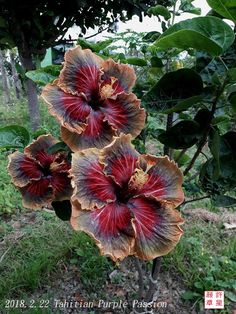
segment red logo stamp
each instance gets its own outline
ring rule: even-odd
[[[205,297],[204,299],[205,309],[224,309],[224,291],[205,291]]]

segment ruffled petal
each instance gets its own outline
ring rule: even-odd
[[[70,50],[65,53],[65,59],[64,66],[59,78],[58,85],[60,87],[66,92],[70,92],[73,94],[77,94],[84,93],[89,99],[94,93],[98,93],[99,85],[98,83],[100,79],[101,73],[100,69],[103,62],[103,60],[95,54],[89,49],[82,49],[79,45],[75,48]]]
[[[61,136],[64,142],[69,146],[71,150],[76,151],[95,147],[100,149],[111,143],[115,134],[114,130],[104,119],[103,114],[99,111],[91,111],[91,112],[87,120],[87,125],[83,132],[80,134],[73,132],[65,128],[61,127]]]
[[[22,195],[23,199],[23,206],[27,208],[34,209],[47,205],[51,203],[54,197],[53,193],[53,189],[49,186],[50,184],[50,179],[48,178],[43,178],[43,179],[36,181],[31,181],[27,186],[20,188],[19,189]]]
[[[72,157],[72,167],[71,171],[72,181],[72,185],[75,189],[72,198],[73,200],[76,199],[80,202],[82,209],[94,209],[94,207],[102,207],[108,202],[114,201],[116,199],[114,187],[114,184],[111,178],[105,175],[103,171],[104,165],[99,162],[99,151],[96,149],[90,149],[80,152],[74,153]]]
[[[22,187],[28,184],[32,179],[36,180],[40,179],[42,174],[36,161],[32,158],[28,157],[22,153],[17,151],[15,152],[9,156],[9,161],[8,170],[12,178],[13,182],[15,186]]]
[[[142,194],[148,197],[153,197],[157,199],[157,200],[170,202],[177,206],[183,202],[184,198],[184,194],[182,189],[183,177],[182,173],[173,161],[170,161],[168,157],[157,157],[146,155],[141,156],[140,164],[143,169],[148,176],[143,182],[143,184],[140,184],[138,176],[135,181],[135,179],[131,179],[133,187],[136,187],[137,191],[137,196]]]
[[[47,166],[53,161],[54,157],[54,155],[47,154],[47,150],[58,142],[54,137],[49,134],[45,135],[40,136],[24,149],[24,153],[27,155],[32,157],[39,161],[42,166],[47,165]]]
[[[132,212],[134,216],[132,223],[135,231],[135,242],[134,249],[135,255],[144,260],[150,260],[168,253],[176,246],[183,232],[179,226],[183,221],[179,212],[173,208],[173,205],[159,202],[155,200],[148,199],[144,197],[132,198],[128,203],[129,208]]]
[[[91,108],[88,103],[86,99],[85,95],[73,95],[65,92],[57,86],[57,82],[53,84],[48,84],[43,90],[42,94],[42,98],[45,100],[49,107],[49,112],[57,118],[61,125],[73,131],[80,133],[82,132],[86,125],[86,120],[91,110]]]
[[[102,80],[106,81],[108,78],[112,77],[117,79],[117,82],[114,89],[115,92],[118,93],[122,91],[129,92],[135,84],[136,78],[135,72],[133,68],[126,64],[122,64],[118,63],[111,59],[107,59],[109,60],[104,61],[102,67],[103,65],[103,71],[104,73],[102,77]]]
[[[128,94],[122,93],[117,95],[116,99],[107,99],[104,103],[103,107],[100,108],[104,113],[106,120],[116,129],[121,133],[130,134],[134,137],[140,134],[140,133],[144,127],[145,123],[145,117],[146,117],[144,109],[140,109],[140,100],[133,94]]]
[[[54,195],[54,200],[59,201],[66,200],[70,198],[72,194],[71,180],[70,179],[67,174],[68,173],[61,173],[53,172],[52,175],[51,182],[50,182],[53,189]]]
[[[134,231],[131,225],[131,215],[126,205],[114,203],[110,203],[100,209],[96,209],[95,211],[83,211],[79,209],[76,209],[76,213],[77,217],[72,217],[71,221],[72,227],[76,230],[81,230],[87,233],[94,238],[100,250],[102,255],[107,255],[111,257],[115,262],[122,259],[131,254],[134,242]],[[75,213],[75,210],[72,210],[72,213]]]
[[[69,171],[71,167],[67,158],[66,154],[60,153],[55,156],[55,157],[54,161],[50,164],[49,171],[52,173],[64,173]]]
[[[137,166],[139,155],[132,145],[131,143],[131,139],[130,135],[122,135],[115,139],[109,146],[105,147],[102,153],[102,160],[105,165],[104,172],[115,180],[115,182],[121,186],[125,185],[129,180]]]

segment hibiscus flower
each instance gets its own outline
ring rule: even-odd
[[[156,157],[148,155],[141,155],[132,147],[130,135],[121,135],[108,146],[101,150],[94,148],[74,153],[72,159],[72,167],[70,171],[74,190],[72,197],[72,211],[71,224],[74,229],[84,231],[94,238],[103,255],[108,255],[115,261],[120,260],[129,255],[135,255],[144,260],[151,260],[159,256],[164,255],[171,251],[178,242],[183,233],[179,225],[183,223],[180,213],[174,208],[183,202],[184,196],[182,189],[182,174],[174,162],[167,157]]]
[[[104,60],[93,53],[88,49],[83,50],[79,46],[68,51],[65,55],[65,63],[58,79],[44,88],[42,96],[49,106],[49,110],[52,115],[56,117],[61,124],[61,136],[65,143],[74,151],[80,150],[92,147],[103,148],[113,140],[113,136],[117,136],[121,133],[130,134],[135,137],[140,133],[144,126],[145,122],[145,110],[140,108],[140,101],[131,91],[136,79],[134,71],[130,66],[117,63],[110,59]]]
[[[24,153],[17,151],[9,156],[9,161],[8,170],[12,178],[14,184],[21,192],[23,199],[23,206],[27,208],[38,208],[48,204],[55,200],[62,200],[70,198],[72,189],[68,175],[68,172],[70,168],[70,164],[67,159],[67,155],[61,152],[50,154],[48,153],[48,149],[59,142],[50,135],[43,135],[38,137],[38,139],[24,149]]]

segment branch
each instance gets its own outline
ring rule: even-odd
[[[199,175],[199,172],[197,172],[194,174],[189,178],[185,180],[185,183],[189,183],[190,182],[194,179]]]
[[[86,40],[96,36],[101,33],[109,29],[109,25],[108,27],[100,29],[97,33],[91,35],[84,38],[85,40],[86,38]]]
[[[140,261],[136,256],[134,259],[135,265],[137,269],[138,273],[138,280],[139,290],[138,292],[139,300],[142,300],[143,299],[144,289],[143,272],[142,267]]]
[[[161,263],[161,257],[158,257],[153,260],[153,262],[152,271],[150,275],[149,284],[149,288],[146,295],[145,301],[150,302],[153,300],[154,291],[155,291],[157,283],[157,278],[160,271]]]
[[[189,164],[183,172],[184,176],[188,174],[188,173],[192,168],[195,162],[202,150],[207,141],[208,136],[211,128],[211,124],[213,117],[214,119],[214,114],[216,110],[218,101],[225,87],[226,83],[226,78],[223,83],[218,89],[216,96],[212,104],[211,114],[211,118],[203,135],[203,136],[200,141],[196,152],[195,153],[192,159]]]
[[[201,200],[208,198],[210,198],[210,195],[207,195],[193,199],[185,201],[180,205],[182,206],[186,204]]]
[[[192,168],[196,160],[201,152],[203,148],[206,143],[207,139],[210,129],[209,127],[205,133],[199,143],[199,145],[196,152],[195,153],[192,159],[189,164],[186,168],[183,173],[183,174],[185,177]]]
[[[179,162],[184,155],[187,150],[187,148],[183,149],[182,150],[177,157],[175,161],[177,164]]]
[[[173,121],[173,113],[169,113],[167,116],[167,118],[166,131],[172,127]],[[171,160],[172,158],[171,159],[172,155],[171,157],[172,153],[172,152],[171,148],[165,145],[164,148],[164,155],[170,156],[169,157]]]

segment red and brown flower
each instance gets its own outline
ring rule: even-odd
[[[118,136],[120,133],[129,134],[135,137],[140,133],[144,126],[145,120],[145,110],[140,108],[140,101],[131,91],[136,79],[134,71],[130,66],[116,63],[112,60],[104,60],[93,53],[88,49],[83,50],[79,46],[65,53],[65,63],[58,80],[52,84],[48,84],[44,89],[42,95],[43,99],[48,103],[50,113],[57,118],[61,125],[61,134],[62,138],[71,149],[75,151],[93,147],[102,148],[112,142],[114,136]]]
[[[70,168],[70,164],[67,159],[67,154],[60,152],[51,154],[47,152],[55,143],[59,142],[50,135],[42,135],[31,144],[24,149],[24,153],[17,151],[9,156],[9,161],[8,170],[12,178],[14,184],[21,192],[23,199],[23,205],[28,208],[38,208],[48,204],[55,200],[62,200],[70,198],[72,190],[70,180],[68,176],[68,172]]]
[[[158,256],[164,255],[171,251],[180,239],[182,231],[179,225],[183,223],[180,213],[175,209],[184,199],[182,188],[182,174],[175,164],[166,157],[157,157],[146,155],[140,155],[131,144],[131,137],[127,135],[122,135],[102,150],[94,148],[74,153],[72,159],[71,177],[74,188],[72,199],[72,212],[71,223],[74,229],[84,231],[94,238],[102,254],[108,255],[115,261],[120,260],[129,255],[135,255],[144,260],[150,260]]]

